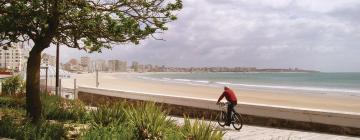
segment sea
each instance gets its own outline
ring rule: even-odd
[[[213,72],[209,73],[205,72],[201,73],[155,73],[142,75],[137,78],[167,82],[180,83],[196,85],[215,86],[219,87],[224,86],[230,86],[231,88],[235,88],[260,89],[281,90],[285,90],[296,91],[299,93],[312,93],[340,95],[360,96],[360,73],[326,73],[322,72],[300,73],[295,73],[293,72],[289,73],[275,72],[277,73],[269,72],[239,72],[219,73]]]

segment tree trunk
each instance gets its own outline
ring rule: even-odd
[[[41,48],[35,44],[35,45],[30,52],[27,64],[26,85],[26,103],[27,115],[31,118],[33,123],[38,123],[41,118],[41,110],[42,108],[40,98],[40,74],[41,54],[42,50],[37,48]]]

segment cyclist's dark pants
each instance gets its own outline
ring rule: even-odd
[[[234,111],[234,107],[236,106],[236,103],[230,103],[229,105],[228,103],[227,116],[227,123],[225,124],[230,124],[231,122],[231,113],[236,111]]]

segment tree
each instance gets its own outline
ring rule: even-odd
[[[157,39],[154,34],[167,30],[166,24],[176,19],[175,13],[182,8],[182,4],[181,0],[172,0],[168,1],[162,0],[30,0],[2,0],[0,3],[0,47],[10,47],[13,43],[30,41],[34,44],[30,52],[27,65],[26,88],[26,109],[29,116],[35,123],[39,120],[41,115],[40,88],[40,70],[41,52],[52,44],[57,44],[90,52],[101,52],[101,48],[111,48],[112,44],[121,43],[131,43],[138,44],[140,40],[150,37]]]

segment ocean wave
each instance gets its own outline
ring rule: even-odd
[[[262,88],[277,89],[294,90],[312,91],[327,92],[336,92],[349,93],[353,93],[360,94],[360,90],[344,89],[329,88],[313,87],[301,87],[289,86],[285,86],[267,85],[262,85],[244,84],[235,83],[221,82],[215,82],[216,84],[225,85],[237,86],[244,87]]]
[[[191,82],[193,80],[187,79],[172,79],[176,81],[187,82]]]
[[[275,89],[288,90],[307,91],[323,92],[340,93],[346,93],[350,95],[359,96],[360,96],[360,90],[346,89],[329,88],[317,87],[308,87],[298,86],[300,87],[292,86],[270,85],[264,85],[248,84],[234,83],[222,81],[213,81],[201,80],[181,79],[178,78],[174,79],[169,78],[165,77],[161,78],[156,78],[141,76],[139,76],[139,78],[147,80],[153,80],[166,82],[181,83],[189,84],[194,85],[199,85],[216,86],[220,86],[218,85],[224,86],[237,87],[239,88],[244,87],[262,89]]]
[[[192,82],[200,83],[209,84],[210,82],[211,81],[201,80],[193,80]]]

